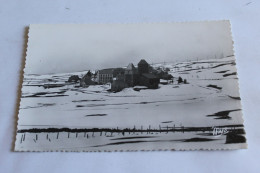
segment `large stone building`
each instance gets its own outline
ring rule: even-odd
[[[103,69],[98,71],[97,74],[97,78],[98,84],[101,84],[112,83],[113,79],[113,73],[114,69],[112,68],[108,69]]]
[[[139,79],[138,85],[145,86],[152,89],[157,89],[158,87],[158,85],[160,81],[161,80],[154,75],[155,74],[149,73],[149,64],[143,59],[138,63],[138,67]]]
[[[114,78],[116,78],[120,75],[124,75],[124,73],[125,73],[123,68],[111,68],[107,69],[103,69],[98,71],[97,74],[97,78],[98,84],[102,84],[111,83],[113,82]]]
[[[138,71],[139,75],[142,75],[144,73],[148,73],[149,71],[149,64],[143,59],[142,58],[138,64]]]
[[[128,68],[114,68],[99,70],[97,73],[97,78],[98,84],[102,84],[111,83],[111,90],[114,91],[119,91],[127,87],[133,87],[138,85],[143,86],[145,86],[149,88],[154,89],[158,88],[158,86],[160,79],[152,73],[149,73],[149,65],[143,58],[138,64],[138,68],[137,68],[131,63],[126,67]]]
[[[138,71],[136,67],[131,63],[130,63],[125,70],[125,82],[128,86],[132,87],[138,84]]]

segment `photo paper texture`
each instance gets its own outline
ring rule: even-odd
[[[231,30],[229,21],[209,21],[207,22],[164,23],[142,24],[34,24],[29,27],[27,52],[19,111],[15,151],[113,151],[188,150],[206,150],[239,149],[247,147],[243,123],[241,103]]]

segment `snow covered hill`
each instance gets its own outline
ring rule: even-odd
[[[163,122],[170,121],[176,124],[184,124],[190,126],[199,126],[212,125],[227,124],[242,124],[241,111],[231,111],[229,114],[230,119],[219,117],[211,117],[207,116],[223,111],[232,110],[239,110],[241,107],[239,98],[238,81],[236,72],[234,56],[229,58],[173,63],[163,63],[153,64],[153,68],[170,68],[169,73],[175,77],[174,83],[166,85],[160,85],[159,89],[148,89],[136,91],[131,88],[127,88],[120,92],[116,93],[107,92],[111,85],[94,85],[87,88],[79,88],[72,84],[65,83],[71,75],[84,75],[87,71],[81,72],[45,75],[25,75],[22,91],[22,98],[20,114],[23,116],[31,117],[19,124],[30,125],[32,121],[40,125],[63,126],[79,126],[98,127],[106,125],[108,127],[132,127],[135,125],[149,126],[150,125],[157,126]],[[52,88],[47,88],[41,87],[45,84],[64,84],[60,87]],[[188,84],[178,84],[177,79],[179,76],[187,80]],[[106,115],[101,117],[95,115],[101,115]],[[18,128],[25,128],[23,126]],[[59,116],[53,116],[54,114]]]
[[[68,83],[67,80],[72,75],[79,75],[81,78],[88,71],[71,73],[40,75],[25,75],[22,90],[22,95],[19,114],[19,123],[18,130],[38,128],[38,129],[57,128],[67,128],[71,129],[86,128],[96,128],[125,129],[123,128],[153,129],[173,127],[206,127],[242,125],[243,123],[237,76],[234,57],[226,57],[228,58],[172,63],[159,63],[151,65],[155,68],[160,68],[168,71],[174,78],[172,83],[165,84],[160,84],[158,89],[148,89],[140,86],[141,90],[134,90],[134,88],[126,88],[119,92],[115,93],[107,91],[111,88],[111,84],[101,85],[92,85],[85,88],[81,87],[77,84]],[[120,134],[102,137],[101,134],[93,137],[89,141],[88,134],[84,133],[80,134],[76,133],[69,137],[70,133],[51,133],[27,134],[25,140],[25,133],[18,133],[18,139],[20,139],[21,146],[33,148],[36,150],[42,149],[43,143],[46,148],[57,149],[61,149],[72,146],[87,147],[95,146],[93,150],[102,149],[106,149],[106,144],[110,145],[111,140],[119,140],[123,145],[126,139],[139,139],[138,133],[127,134],[127,137],[117,138]],[[154,144],[150,146],[156,146],[156,141],[165,141],[164,144],[173,148],[180,144],[180,148],[191,147],[185,141],[196,139],[200,140],[202,135],[204,138],[208,133],[185,132],[183,133],[155,134],[147,134],[145,138],[145,142],[151,141]],[[226,140],[225,136],[207,136],[206,142],[215,141],[217,148],[225,148],[225,144]],[[186,79],[187,83],[178,83],[178,77]],[[128,146],[134,148],[143,147],[137,143]],[[174,139],[180,142],[169,142]],[[47,84],[55,87],[45,87]]]

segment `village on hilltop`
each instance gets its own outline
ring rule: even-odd
[[[86,87],[90,85],[101,85],[111,83],[111,91],[118,92],[125,88],[139,86],[143,86],[149,89],[158,89],[159,83],[166,84],[165,81],[169,81],[172,83],[174,77],[170,74],[168,74],[169,69],[165,69],[159,68],[155,69],[143,59],[141,59],[136,68],[131,62],[126,68],[111,68],[98,70],[97,72],[93,73],[89,72],[81,78],[77,75],[74,75],[69,78],[67,82],[71,82],[78,83],[79,81],[81,87]]]

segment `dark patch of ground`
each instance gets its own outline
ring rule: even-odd
[[[54,103],[39,103],[37,104],[44,107],[47,106],[54,106],[56,104]]]
[[[239,143],[246,143],[246,138],[244,136],[233,133],[228,133],[226,136],[226,144]]]
[[[145,90],[149,88],[133,88],[134,92],[135,91]]]
[[[56,104],[54,103],[38,103],[38,106],[30,106],[23,108],[20,109],[26,109],[37,108],[44,107],[53,106]]]
[[[235,62],[231,62],[231,63],[220,64],[212,67],[210,68],[216,68],[221,66],[230,65],[235,65]]]
[[[65,96],[69,96],[67,95],[62,95],[67,91],[61,91],[57,92],[40,92],[27,96],[22,96],[22,98],[33,97],[54,97]],[[58,95],[54,95],[52,96],[53,95],[48,96],[48,94],[56,94]]]
[[[53,96],[44,96],[47,97],[59,97],[66,96],[70,96],[68,95],[55,95]]]
[[[166,121],[164,122],[160,122],[163,123],[172,123],[174,121]]]
[[[107,114],[88,114],[90,115],[86,115],[85,117],[94,116],[107,116]]]
[[[71,102],[88,102],[101,101],[107,101],[105,100],[75,100]]]
[[[225,71],[214,72],[217,73],[225,73],[229,71],[230,70],[223,70]]]
[[[223,87],[219,87],[216,85],[210,85],[212,84],[206,86],[209,87],[221,90],[222,88]]]
[[[53,88],[62,87],[66,85],[64,84],[45,84],[42,86],[46,89],[49,88]],[[52,79],[49,79],[49,81],[52,81]]]
[[[235,97],[227,95],[231,98],[237,100],[241,100],[241,98],[239,97]]]
[[[235,72],[231,73],[228,73],[223,75],[223,77],[232,76],[233,75],[237,75],[237,73]]]
[[[206,116],[209,117],[217,117],[215,118],[213,119],[226,119],[230,120],[231,118],[229,115],[230,112],[239,111],[242,109],[236,109],[234,110],[221,111],[214,114],[208,115]]]

